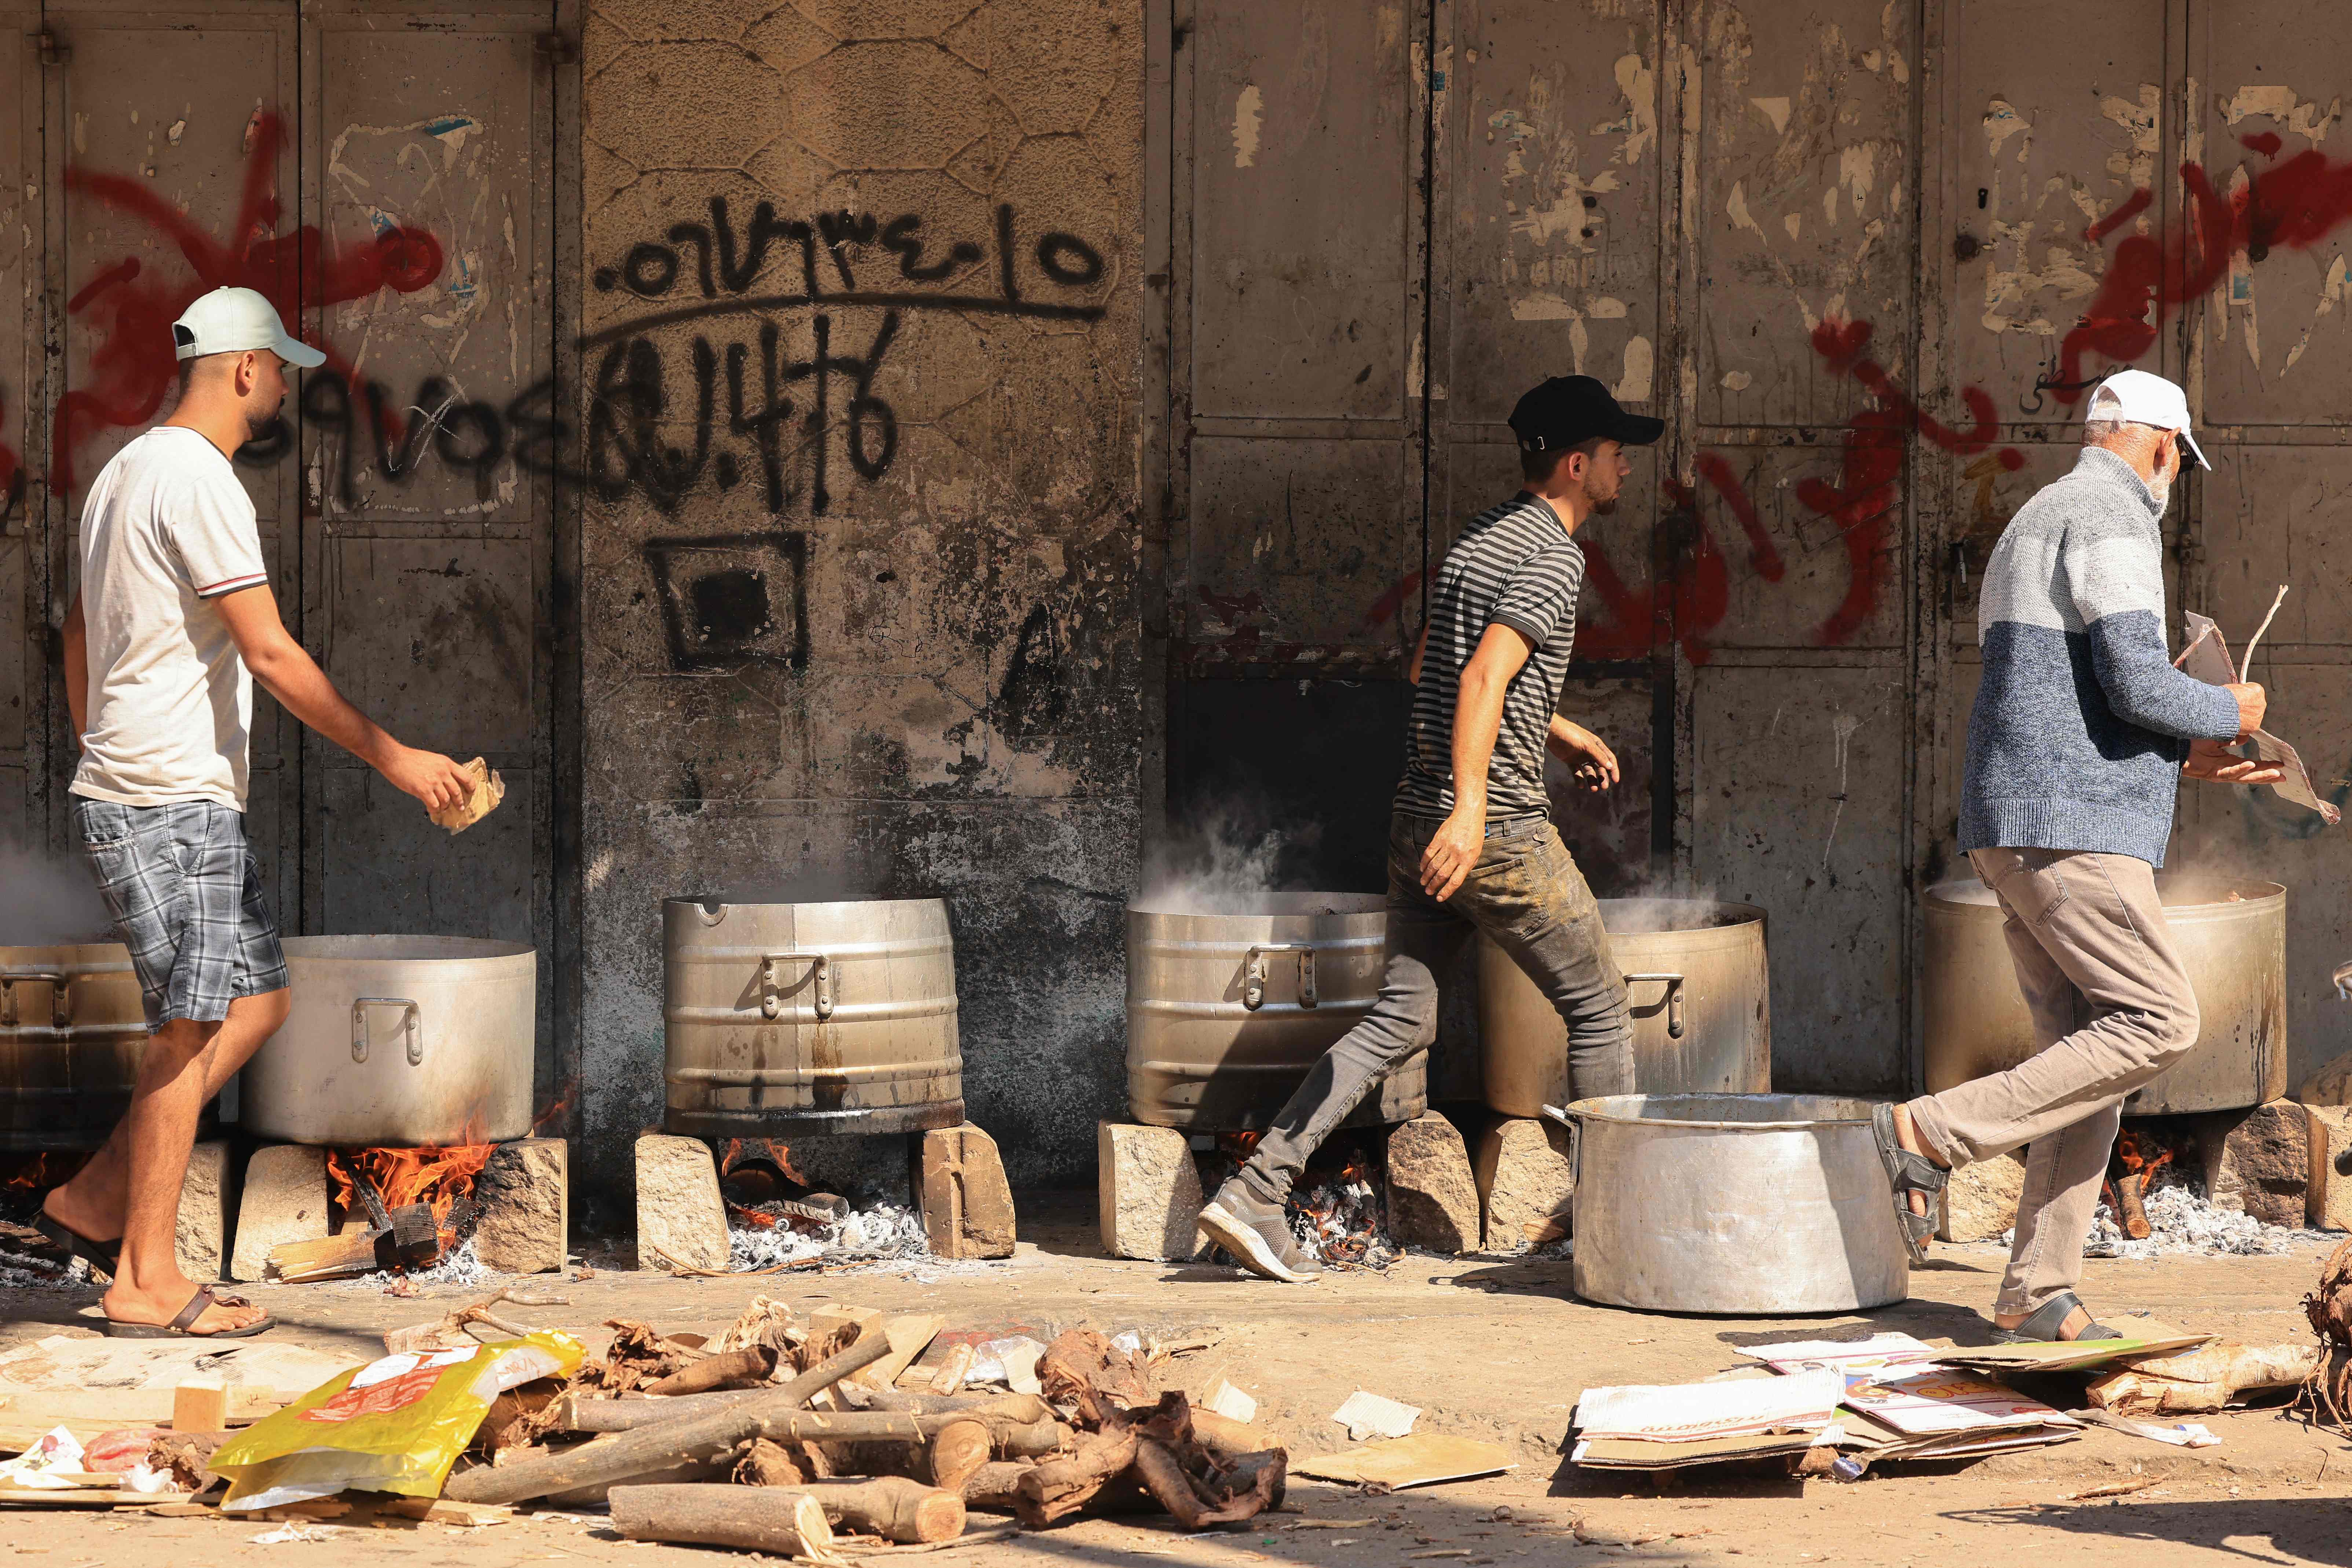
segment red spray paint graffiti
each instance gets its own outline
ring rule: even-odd
[[[2314,149],[2252,175],[2242,186],[2223,195],[2197,163],[2184,163],[2179,169],[2189,209],[2158,236],[2129,234],[2118,243],[2095,294],[2076,325],[2063,341],[2053,391],[2069,405],[2087,389],[2083,365],[2094,353],[2118,363],[2135,362],[2154,346],[2159,330],[2174,308],[2211,289],[2228,271],[2232,256],[2241,252],[2258,264],[2274,248],[2305,248],[2317,244],[2352,215],[2352,162],[2334,164]],[[2146,209],[2151,194],[2141,190],[2088,236],[2099,239],[2117,226],[2117,219]],[[2274,157],[2281,144],[2274,132],[2241,139],[2255,152]]]
[[[331,246],[315,226],[306,225],[285,236],[276,234],[281,214],[275,177],[283,138],[283,121],[272,111],[257,111],[247,131],[247,155],[239,202],[225,239],[215,238],[139,179],[68,166],[67,188],[142,222],[175,247],[194,277],[152,278],[134,256],[100,270],[68,300],[68,314],[90,317],[98,340],[90,355],[88,383],[66,393],[56,409],[53,436],[55,481],[61,491],[75,485],[75,458],[80,444],[101,428],[140,426],[154,417],[178,374],[170,325],[196,296],[224,285],[251,288],[268,297],[290,329],[299,331],[301,309],[362,298],[384,287],[404,294],[425,288],[440,277],[444,259],[438,240],[425,230],[391,226],[358,247]],[[331,368],[349,379],[352,367],[322,343]],[[396,416],[385,412],[387,435],[397,440]]]

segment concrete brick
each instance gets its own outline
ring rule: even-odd
[[[921,1205],[929,1246],[934,1256],[952,1258],[1011,1257],[1014,1248],[1016,1224],[1013,1203],[996,1143],[984,1131],[969,1123],[924,1133],[920,1152]]]
[[[1575,1185],[1570,1130],[1547,1119],[1502,1118],[1494,1122],[1482,1136],[1473,1168],[1483,1215],[1483,1249],[1489,1253],[1513,1254],[1528,1250],[1532,1245],[1528,1229],[1554,1220],[1566,1226]]]
[[[2313,1220],[2318,1227],[2332,1230],[2352,1230],[2352,1107],[2305,1105],[2305,1109],[2326,1137],[2326,1152],[2318,1173],[2324,1184]]]
[[[698,1139],[645,1133],[635,1142],[637,1247],[640,1268],[658,1270],[673,1263],[692,1268],[725,1268],[729,1256],[726,1219],[712,1149]]]
[[[562,1270],[568,1251],[568,1145],[564,1140],[531,1138],[499,1145],[478,1177],[475,1191],[481,1208],[474,1234],[478,1257],[484,1267],[502,1272],[522,1274]]]
[[[246,1167],[230,1270],[237,1281],[253,1282],[263,1279],[269,1249],[289,1242],[319,1240],[329,1237],[329,1194],[323,1150],[302,1145],[268,1145],[255,1151]]]
[[[1943,1196],[1937,1236],[1942,1240],[1958,1242],[1996,1240],[2014,1226],[2025,1172],[2022,1150],[1958,1168],[1952,1172]]]
[[[1463,1138],[1453,1123],[1439,1112],[1430,1111],[1391,1131],[1387,1146],[1387,1198],[1390,1231],[1399,1244],[1452,1255],[1477,1250],[1481,1241],[1480,1197]]]
[[[225,1140],[197,1142],[192,1151],[175,1221],[174,1247],[178,1268],[190,1279],[198,1282],[226,1281],[237,1180],[229,1145]]]
[[[2282,1100],[2246,1111],[2216,1113],[2202,1120],[2198,1141],[2208,1193],[2216,1207],[2242,1211],[2267,1224],[2294,1227],[2305,1226],[2311,1170],[2312,1128],[2304,1106]]]
[[[1168,1261],[1197,1257],[1202,1242],[1194,1222],[1204,1199],[1186,1134],[1180,1130],[1105,1121],[1097,1123],[1098,1218],[1104,1249],[1116,1257]]]

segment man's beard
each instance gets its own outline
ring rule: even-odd
[[[247,409],[244,414],[248,441],[259,440],[268,435],[277,422],[278,416],[277,410]]]
[[[1614,514],[1617,509],[1620,492],[1612,491],[1605,497],[1595,496],[1591,481],[1587,479],[1584,489],[1588,503],[1588,516],[1610,516]]]
[[[2166,509],[2172,486],[2170,478],[2158,478],[2147,481],[2148,488],[2159,512]]]

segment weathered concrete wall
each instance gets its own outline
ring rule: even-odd
[[[1123,1026],[1120,910],[1134,872],[1143,715],[1137,599],[1142,47],[1134,6],[1077,0],[621,1],[592,10],[583,40],[584,223],[584,826],[583,1186],[618,1190],[627,1141],[663,1112],[660,899],[688,893],[793,888],[948,899],[955,929],[969,1113],[996,1136],[1016,1183],[1076,1177],[1091,1164],[1094,1120],[1118,1099]]]

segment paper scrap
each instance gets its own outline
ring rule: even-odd
[[[1375,1438],[1396,1438],[1409,1435],[1422,1410],[1360,1389],[1349,1395],[1330,1418],[1347,1427],[1351,1440],[1361,1443]]]
[[[1221,1376],[1207,1392],[1202,1401],[1202,1407],[1237,1422],[1247,1423],[1255,1419],[1258,1403],[1253,1396],[1231,1384],[1229,1380]]]
[[[2340,810],[2318,795],[2306,767],[2294,747],[2262,729],[2251,735],[2258,759],[2284,765],[2285,776],[2270,785],[2281,797],[2316,812],[2329,827],[2340,825]],[[2177,662],[2185,672],[2208,684],[2221,687],[2237,682],[2237,673],[2219,626],[2207,616],[2191,612],[2183,616],[2190,640]]]
[[[1575,1412],[1576,1426],[1583,1437],[1670,1443],[1780,1432],[1815,1433],[1829,1425],[1846,1388],[1847,1378],[1836,1369],[1822,1368],[1773,1378],[1671,1385],[1630,1385],[1585,1389]]]
[[[454,835],[462,832],[486,816],[502,802],[505,792],[502,778],[495,770],[488,769],[485,759],[478,756],[461,767],[472,779],[472,789],[467,800],[456,806],[431,810],[428,815],[431,821]]]

